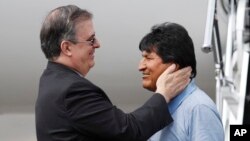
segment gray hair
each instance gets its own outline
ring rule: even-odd
[[[52,60],[60,55],[61,50],[60,47],[62,40],[65,40],[76,41],[75,36],[76,35],[75,26],[79,21],[83,21],[87,20],[92,19],[93,15],[89,12],[74,5],[68,5],[66,6],[62,6],[55,9],[50,12],[49,13],[46,17],[42,25],[41,31],[40,32],[40,36],[41,48],[47,59]]]

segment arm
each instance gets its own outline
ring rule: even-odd
[[[110,141],[115,140],[123,141],[127,140],[134,141],[142,141],[148,138],[156,132],[164,127],[173,121],[166,107],[166,102],[163,96],[159,94],[154,95],[142,106],[133,112],[127,114],[122,111],[114,106],[108,99],[103,91],[98,88],[85,83],[80,82],[73,85],[70,89],[70,93],[66,98],[65,103],[68,117],[71,121],[73,126],[82,134],[84,135],[86,134],[92,138],[99,140],[105,139]],[[87,88],[86,85],[89,85]]]
[[[195,107],[192,112],[192,117],[189,126],[190,124],[190,140],[195,141],[224,141],[224,132],[220,117],[219,116],[218,112],[216,112],[212,109],[206,105],[199,105]]]

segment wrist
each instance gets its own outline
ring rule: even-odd
[[[170,98],[166,96],[168,95],[163,93],[163,92],[158,91],[154,92],[157,93],[163,96],[167,104],[168,102],[169,104]]]

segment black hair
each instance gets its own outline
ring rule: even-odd
[[[192,71],[191,79],[192,77],[193,79],[196,75],[196,62],[194,48],[193,41],[184,27],[180,25],[175,23],[166,22],[159,25],[156,25],[152,27],[151,32],[145,35],[140,42],[139,47],[140,51],[145,51],[149,53],[153,51],[159,56],[160,56],[163,61],[163,63],[174,63],[179,65],[179,68],[183,68],[191,65]]]

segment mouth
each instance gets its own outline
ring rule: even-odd
[[[146,78],[150,76],[148,73],[143,73],[143,74],[142,78]]]
[[[91,59],[94,59],[94,53],[95,51],[94,50],[89,53]]]

